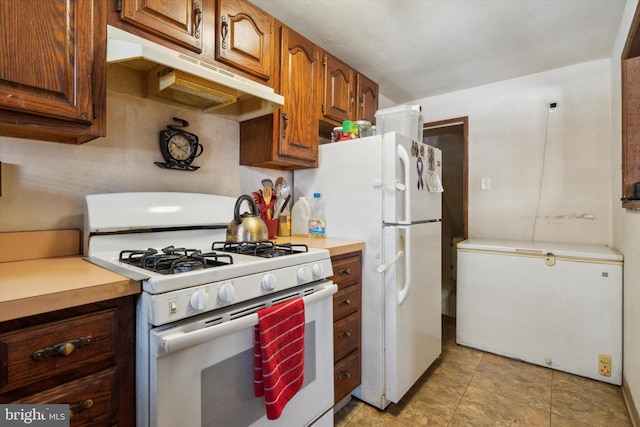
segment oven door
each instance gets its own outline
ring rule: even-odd
[[[212,313],[196,320],[180,322],[163,330],[152,330],[150,334],[150,419],[149,425],[158,427],[193,426],[210,427],[217,426],[306,426],[312,424],[316,427],[333,424],[333,353],[332,296],[338,287],[328,280],[312,294],[303,297],[305,304],[305,324],[304,385],[300,391],[290,400],[277,420],[267,420],[264,397],[254,398],[253,374],[254,344],[254,327],[258,322],[258,316],[256,312],[214,325],[217,315]]]

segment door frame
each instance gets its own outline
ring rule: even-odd
[[[463,207],[463,235],[464,239],[468,239],[468,116],[454,118],[426,123],[422,124],[424,130],[428,129],[439,128],[457,125],[462,125],[463,129],[463,193],[462,195],[463,199],[462,203]]]

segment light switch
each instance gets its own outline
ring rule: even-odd
[[[491,190],[491,179],[487,177],[483,178],[481,178],[481,189],[482,191],[486,191]]]

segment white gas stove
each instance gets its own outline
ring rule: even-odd
[[[279,245],[270,241],[254,243],[225,243],[227,225],[233,217],[236,198],[204,194],[203,193],[120,193],[86,196],[85,227],[85,254],[88,261],[142,282],[142,292],[137,304],[136,324],[137,344],[136,355],[137,425],[147,427],[183,425],[196,426],[236,425],[249,426],[333,425],[333,350],[332,297],[338,287],[327,278],[333,275],[329,252],[300,245]],[[258,321],[258,310],[294,299],[302,298],[305,305],[304,386],[289,402],[278,420],[266,420],[264,399],[253,397],[253,330]],[[216,403],[212,406],[211,396],[215,396]]]
[[[188,193],[115,193],[86,196],[85,235],[87,260],[136,280],[141,280],[143,292],[150,294],[153,317],[150,321],[154,325],[160,325],[231,305],[270,295],[275,292],[311,283],[333,275],[328,251],[309,248],[304,245],[277,244],[269,241],[256,243],[233,243],[225,241],[228,219],[233,218],[234,198],[222,196]]]

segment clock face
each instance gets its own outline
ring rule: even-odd
[[[175,134],[169,139],[168,144],[168,151],[171,157],[178,161],[182,161],[186,160],[192,156],[193,152],[193,147],[189,140],[185,136],[181,134]]]

